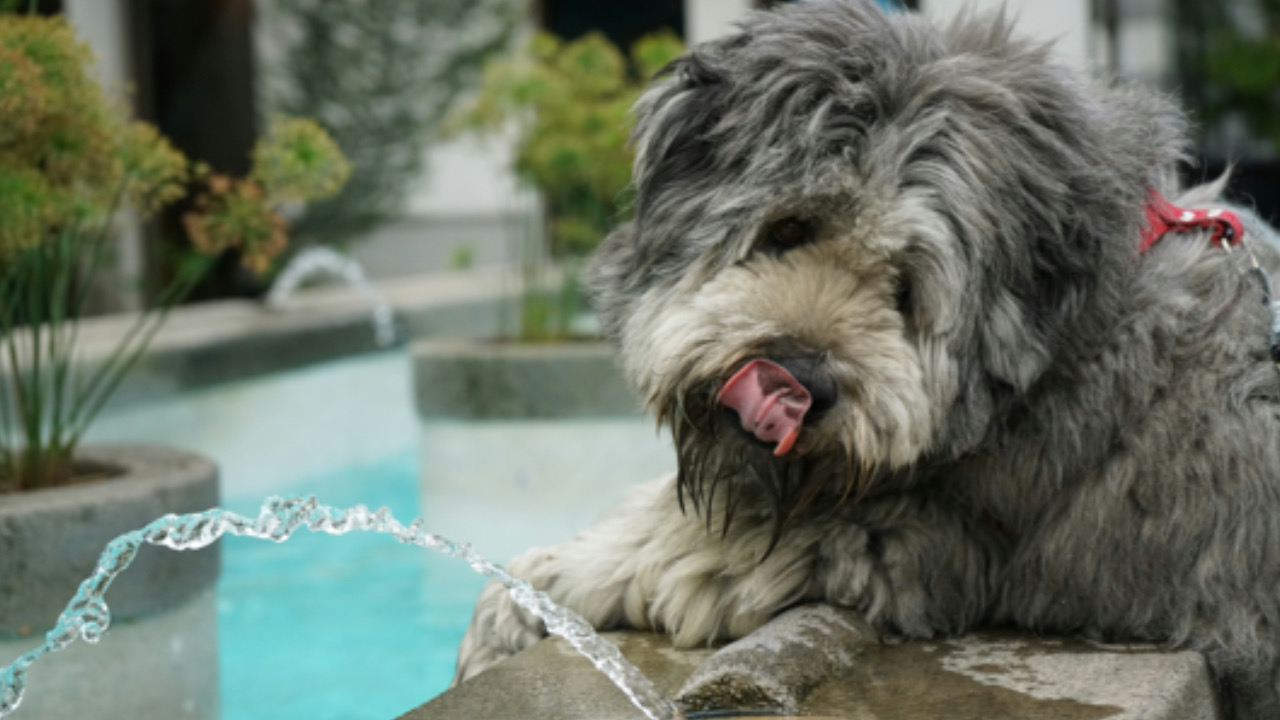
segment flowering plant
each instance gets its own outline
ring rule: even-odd
[[[129,120],[90,77],[91,53],[63,19],[0,14],[0,493],[74,482],[77,472],[72,456],[87,427],[141,355],[175,303],[186,296],[220,252],[237,248],[245,266],[263,273],[287,243],[286,223],[277,208],[333,194],[350,171],[340,151],[319,127],[307,120],[278,120],[254,151],[254,169],[249,178],[235,179],[210,173],[205,167],[190,162],[150,125]],[[75,363],[77,331],[94,280],[105,263],[114,218],[125,205],[148,217],[184,198],[193,187],[198,196],[184,221],[195,251],[103,361],[85,369]]]

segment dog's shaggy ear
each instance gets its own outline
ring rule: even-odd
[[[911,102],[899,123],[925,123],[942,116],[947,121],[915,145],[900,169],[907,188],[925,197],[946,230],[919,238],[906,264],[907,280],[934,299],[924,306],[957,308],[945,317],[972,325],[945,329],[946,354],[953,358],[958,392],[953,416],[936,447],[941,453],[962,452],[985,433],[988,421],[1008,402],[1029,392],[1055,367],[1070,368],[1096,350],[1096,339],[1107,336],[1123,308],[1122,291],[1135,265],[1144,205],[1150,189],[1176,197],[1175,165],[1184,151],[1184,121],[1174,105],[1145,89],[1092,81],[1052,60],[1048,46],[1017,37],[1005,17],[965,16],[943,32],[935,56],[920,63],[915,82],[903,90]]]
[[[722,118],[724,70],[717,65],[721,49],[746,41],[745,34],[700,46],[674,61],[656,75],[655,84],[635,106],[636,124],[630,141],[636,150],[633,181],[636,192],[635,220],[614,230],[592,257],[586,279],[595,297],[595,304],[607,334],[615,340],[631,301],[660,277],[677,278],[688,257],[696,254],[700,249],[676,232],[643,239],[646,219],[662,215],[671,209],[661,205],[679,200],[694,204],[706,193],[692,184],[703,179],[714,162],[712,130]]]
[[[722,53],[748,42],[748,36],[741,34],[697,46],[670,63],[655,76],[656,84],[640,98],[635,108],[636,124],[631,141],[637,151],[635,180],[640,189],[654,185],[660,186],[708,166],[712,160],[711,133],[722,117],[728,70],[722,67]]]
[[[977,340],[986,373],[1017,390],[1025,390],[1055,358],[1078,349],[1072,346],[1100,336],[1118,305],[1115,294],[1136,257],[1136,245],[1148,190],[1173,191],[1174,164],[1183,152],[1183,121],[1174,106],[1139,88],[1101,85],[1056,64],[1049,56],[1049,47],[1015,37],[1005,17],[964,17],[946,32],[950,57],[938,65],[939,97],[953,105],[949,164],[973,173],[951,184],[950,221],[966,235],[991,238],[981,274],[985,309]]]
[[[636,292],[635,283],[637,252],[634,223],[628,222],[613,230],[602,242],[591,258],[585,271],[585,281],[592,298],[592,304],[599,317],[604,335],[616,344]]]
[[[655,84],[635,106],[636,124],[630,141],[637,151],[633,181],[636,191],[636,220],[618,227],[603,241],[590,260],[585,277],[606,336],[616,342],[633,301],[660,276],[674,277],[682,263],[682,252],[693,250],[668,237],[662,242],[640,242],[643,219],[661,210],[654,210],[655,188],[661,187],[680,197],[679,187],[703,176],[713,161],[711,131],[721,119],[725,72],[719,65],[721,52],[749,41],[744,33],[698,46],[672,62],[655,75]]]
[[[664,203],[684,201],[705,194],[705,189],[695,185],[709,175],[717,162],[716,129],[723,119],[730,87],[727,80],[728,70],[722,67],[721,51],[746,41],[744,34],[722,41],[701,45],[671,63],[664,71],[665,77],[641,97],[634,109],[636,120],[631,142],[636,151],[634,182],[636,190],[636,218],[640,226],[665,213]]]

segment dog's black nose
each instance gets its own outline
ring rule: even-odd
[[[804,420],[807,424],[820,418],[835,405],[839,394],[837,384],[825,367],[821,358],[809,356],[775,358],[775,362],[784,369],[810,393],[812,402]]]

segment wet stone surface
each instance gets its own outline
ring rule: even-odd
[[[777,714],[857,720],[987,720],[993,718],[1036,718],[1040,720],[1212,720],[1218,717],[1205,664],[1199,655],[1188,652],[1163,652],[1151,647],[1100,646],[1082,641],[1003,634],[977,634],[949,640],[882,644],[865,637],[859,624],[825,608],[816,614],[780,618],[759,632],[721,650],[674,650],[665,637],[643,633],[607,633],[662,691],[688,700],[695,695],[697,707],[762,711],[762,703],[778,702]],[[553,718],[560,720],[640,720],[644,716],[628,704],[626,698],[563,641],[552,639],[537,645],[404,716],[403,720]],[[815,632],[825,623],[836,632]]]
[[[805,709],[811,714],[829,714],[854,720],[949,718],[1038,718],[1046,720],[1127,720],[1148,719],[1209,720],[1218,717],[1204,660],[1194,653],[1168,653],[1149,648],[1098,647],[1081,641],[984,634],[937,642],[912,642],[869,649],[849,676],[823,684],[805,699]]]
[[[700,664],[686,681],[676,696],[681,707],[693,711],[726,708],[767,710],[782,713],[797,713],[807,695],[825,682],[848,675],[856,669],[859,658],[868,650],[877,646],[876,634],[857,612],[837,609],[827,605],[807,605],[788,611],[750,635],[726,646]]]
[[[402,720],[485,719],[490,720],[539,719],[644,720],[645,716],[628,701],[624,694],[561,639],[552,637],[487,670],[461,686],[450,690],[403,716]],[[665,637],[642,633],[602,633],[605,637],[618,644],[624,655],[652,680],[661,692],[673,695],[698,665],[712,654],[712,650],[674,651]]]

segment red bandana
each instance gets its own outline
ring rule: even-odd
[[[1214,231],[1210,241],[1217,244],[1227,243],[1233,246],[1238,245],[1244,236],[1243,226],[1237,215],[1224,209],[1198,210],[1189,210],[1176,207],[1156,191],[1150,190],[1145,211],[1146,217],[1139,249],[1139,253],[1145,252],[1168,232],[1185,232],[1207,229]]]

